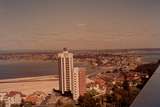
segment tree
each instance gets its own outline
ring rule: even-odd
[[[56,103],[56,107],[59,107],[63,105],[63,103],[59,98]]]
[[[23,107],[32,107],[32,103],[30,102],[24,102],[23,105]]]
[[[124,80],[123,84],[122,85],[122,86],[124,90],[129,91],[129,84],[128,80]]]
[[[128,101],[130,105],[132,103],[140,91],[137,87],[132,87],[129,91],[129,101]]]
[[[20,107],[20,105],[16,104],[12,104],[11,107]]]
[[[63,106],[64,107],[74,107],[73,104],[69,103],[68,103]]]
[[[86,93],[84,96],[80,96],[78,100],[80,107],[100,107],[100,100],[93,98],[93,97],[90,93]]]
[[[0,107],[5,107],[5,102],[4,101],[0,101]]]
[[[91,89],[93,90],[88,91],[88,94],[92,96],[92,97],[98,94],[99,94],[95,89]]]

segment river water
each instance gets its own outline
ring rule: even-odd
[[[58,67],[57,62],[45,61],[11,61],[13,62],[5,61],[0,61],[0,79],[16,78],[27,77],[39,76],[50,75],[58,74]],[[160,54],[150,54],[148,55],[143,55],[144,60],[148,62],[154,62],[158,60],[159,58],[160,60]],[[85,63],[87,64],[82,65],[89,68],[89,64]],[[93,69],[89,69],[91,70],[87,70],[93,72],[95,71]]]

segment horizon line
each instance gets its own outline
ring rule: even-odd
[[[76,49],[68,48],[68,50],[73,51],[89,51],[104,50],[160,50],[160,48],[114,48],[112,49],[113,48],[109,48],[107,49],[108,48],[96,49],[98,48],[92,49],[77,49],[79,48]],[[62,47],[61,49],[59,48],[57,49],[12,49],[14,50],[9,49],[3,50],[5,49],[0,50],[0,52],[14,52],[12,51],[17,52],[26,52],[24,51],[28,52],[33,51],[31,52],[36,51],[42,51],[40,52],[45,51],[59,51],[64,49]]]

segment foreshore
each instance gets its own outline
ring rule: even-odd
[[[46,93],[47,94],[52,92],[53,88],[58,89],[59,85],[59,83],[58,76],[56,75],[49,75],[47,76],[31,77],[18,78],[12,79],[6,79],[0,80],[0,92],[18,91],[23,93],[24,94],[28,95],[31,94],[36,91],[41,91]]]

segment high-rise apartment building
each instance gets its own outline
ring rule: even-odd
[[[63,94],[68,91],[71,91],[72,93],[72,83],[73,85],[72,80],[73,75],[72,77],[73,71],[73,54],[68,52],[68,51],[65,47],[63,51],[63,52],[58,54],[58,58],[59,74],[60,78],[59,79],[59,89],[62,93]]]
[[[85,74],[86,70],[83,68],[75,67],[73,71],[73,94],[72,92],[73,96],[73,100],[77,101],[80,95],[83,96],[86,91],[86,79]]]

